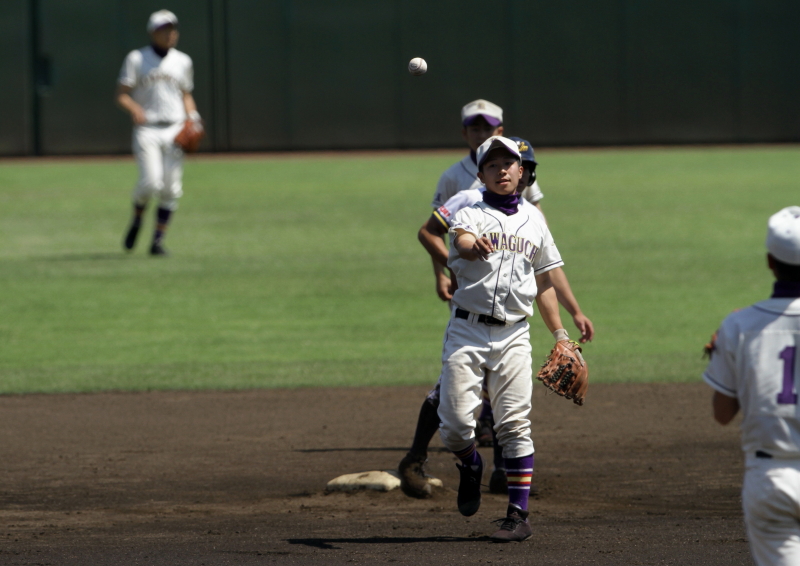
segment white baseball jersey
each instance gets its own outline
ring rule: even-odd
[[[471,155],[467,155],[460,161],[448,168],[440,177],[432,203],[433,209],[438,209],[460,192],[470,190],[485,190],[485,185],[477,178],[478,168]],[[525,200],[533,204],[539,202],[544,196],[536,180],[530,187],[526,187],[521,193]]]
[[[483,194],[486,188],[482,185],[481,188],[463,190],[457,193],[450,198],[441,206],[434,210],[433,215],[442,225],[446,229],[450,228],[451,222],[457,212],[462,209],[470,207],[483,200]]]
[[[541,211],[522,200],[516,214],[507,215],[481,201],[468,208],[463,208],[456,213],[450,227],[451,243],[448,267],[456,274],[458,286],[452,300],[453,304],[473,313],[486,315],[509,322],[514,322],[533,315],[533,302],[538,292],[534,276],[564,265]],[[478,237],[487,236],[495,249],[485,261],[470,261],[461,258],[452,243],[457,235],[456,230],[463,230]]]
[[[717,334],[715,351],[703,377],[711,387],[723,394],[738,399],[742,410],[742,447],[748,458],[754,458],[756,451],[763,451],[777,458],[800,458],[800,413],[798,409],[798,396],[795,379],[800,377],[800,356],[797,349],[800,344],[800,299],[772,298],[731,314],[724,320]]]
[[[144,110],[148,124],[181,122],[187,119],[183,99],[183,93],[192,91],[194,86],[192,61],[189,55],[172,48],[163,59],[155,53],[152,47],[148,46],[129,53],[123,63],[118,80],[120,84],[131,87],[131,96]]]
[[[477,178],[478,168],[471,155],[467,154],[464,158],[447,169],[440,177],[432,203],[432,207],[435,209],[441,206],[457,193],[464,190],[483,188],[482,182]]]
[[[742,502],[750,547],[754,560],[759,566],[792,565],[800,564],[800,418],[796,380],[800,373],[800,357],[797,352],[800,341],[800,298],[771,298],[731,314],[723,322],[717,334],[715,352],[702,378],[719,393],[738,399],[743,416],[741,427],[746,466],[742,492]]]

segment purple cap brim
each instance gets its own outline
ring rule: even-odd
[[[494,117],[483,114],[477,114],[470,116],[464,120],[463,125],[468,126],[475,122],[477,118],[481,117],[491,126],[496,128],[502,124],[501,120]]]

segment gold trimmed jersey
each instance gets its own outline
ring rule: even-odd
[[[451,301],[454,305],[474,313],[487,315],[509,322],[516,322],[533,314],[533,302],[538,292],[535,276],[564,265],[542,213],[527,201],[521,200],[517,214],[507,215],[481,200],[470,207],[458,210],[450,224],[450,248],[448,267],[456,274],[458,287]],[[494,250],[485,261],[479,260],[471,261],[461,258],[453,245],[458,230],[469,232],[477,238],[487,236],[492,243]]]

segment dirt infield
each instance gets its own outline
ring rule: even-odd
[[[721,428],[710,417],[710,390],[703,384],[668,385],[594,385],[583,409],[536,388],[532,418],[537,452],[534,481],[538,493],[531,500],[533,538],[522,544],[497,545],[486,539],[495,530],[490,521],[504,515],[506,498],[485,493],[482,509],[472,518],[461,517],[455,508],[456,467],[436,438],[428,469],[448,486],[429,500],[412,500],[399,493],[324,494],[325,483],[339,474],[396,467],[407,447],[425,387],[25,396],[0,396],[0,565],[85,565],[432,564],[622,565],[626,564],[751,565],[742,522],[739,496],[742,468],[737,425]]]

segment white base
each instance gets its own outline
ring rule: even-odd
[[[355,491],[365,489],[387,492],[400,487],[400,479],[397,470],[388,470],[386,471],[372,471],[342,475],[328,482],[326,488],[327,491]],[[436,487],[443,487],[442,481],[437,478],[432,477],[428,477],[429,484]]]

